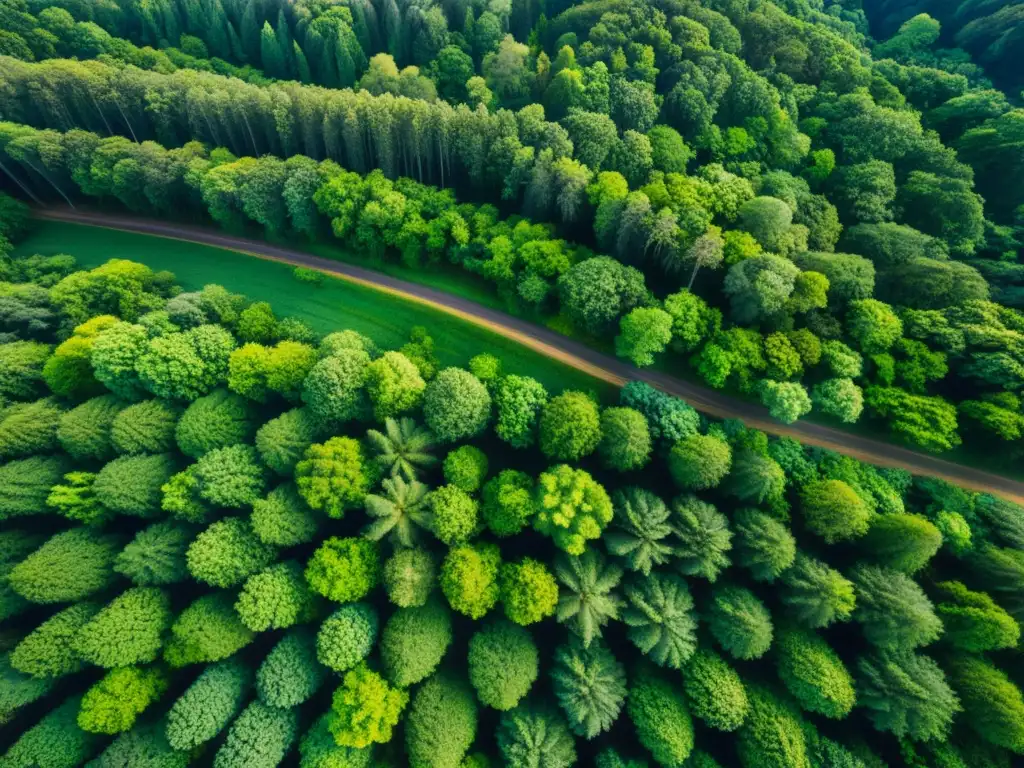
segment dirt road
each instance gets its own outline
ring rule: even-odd
[[[765,408],[660,372],[639,369],[551,330],[451,294],[360,267],[259,241],[224,234],[216,230],[141,218],[67,209],[51,209],[35,213],[40,218],[89,225],[200,243],[241,252],[256,257],[312,268],[348,281],[373,288],[439,309],[488,329],[617,386],[636,378],[683,399],[702,413],[721,418],[739,418],[748,425],[772,434],[792,437],[804,443],[830,449],[881,467],[899,467],[914,474],[938,477],[967,488],[997,494],[1024,505],[1024,483],[1015,480],[830,427],[807,422],[785,425],[771,418]]]

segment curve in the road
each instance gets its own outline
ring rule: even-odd
[[[67,209],[50,209],[36,212],[38,218],[109,228],[214,246],[296,266],[304,266],[446,312],[483,327],[545,355],[617,386],[638,379],[683,399],[699,411],[718,418],[738,418],[750,426],[772,434],[793,437],[803,443],[829,449],[878,466],[906,469],[914,474],[937,477],[967,488],[1000,495],[1024,505],[1024,483],[1019,481],[820,424],[801,421],[787,426],[771,418],[765,408],[657,371],[641,370],[546,328],[443,291],[391,277],[372,270],[249,239],[227,235],[211,229],[134,217]]]

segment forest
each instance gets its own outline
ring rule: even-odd
[[[409,276],[451,275],[481,287],[508,311],[626,360],[761,403],[782,424],[807,418],[1015,473],[1024,454],[1024,78],[1024,4],[975,1],[772,0],[0,0],[0,768],[274,768],[570,768],[1011,768],[1024,758],[1024,508],[1005,498],[857,460],[706,415],[639,380],[610,398],[582,389],[553,390],[482,348],[453,367],[437,360],[437,328],[413,327],[405,344],[385,345],[340,323],[326,334],[229,284],[182,289],[188,276],[150,269],[143,254],[112,252],[104,265],[83,267],[73,253],[13,254],[40,222],[32,208],[73,207],[200,225],[301,247],[330,247]],[[298,267],[291,287],[333,279]]]

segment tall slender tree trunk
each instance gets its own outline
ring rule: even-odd
[[[10,171],[2,161],[0,161],[0,169],[10,178],[14,181],[16,185],[38,205],[42,207],[44,204],[42,200],[24,183],[15,175]]]

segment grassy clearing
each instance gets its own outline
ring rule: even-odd
[[[297,282],[291,267],[220,248],[151,236],[59,222],[39,222],[33,232],[20,243],[14,255],[71,253],[83,267],[94,267],[111,258],[125,258],[144,263],[157,270],[172,270],[181,285],[190,291],[214,282],[254,299],[270,302],[278,314],[299,317],[322,333],[347,328],[366,334],[385,347],[395,348],[407,341],[410,329],[418,324],[428,328],[435,340],[437,354],[443,365],[465,365],[469,358],[485,350],[504,359],[506,372],[534,376],[553,392],[568,388],[597,391],[605,400],[614,394],[613,386],[548,358],[478,326],[442,312],[329,276],[320,287]]]

